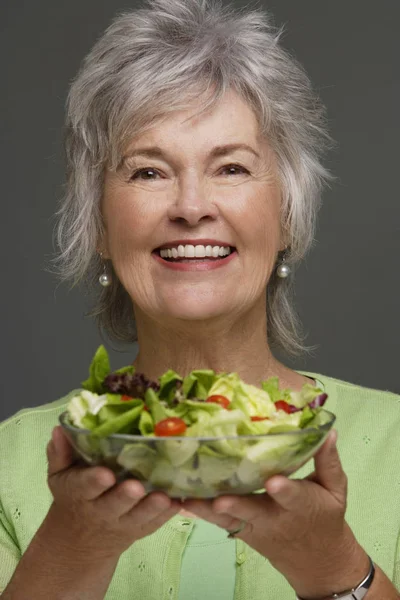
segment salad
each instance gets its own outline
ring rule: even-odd
[[[212,370],[194,370],[184,377],[170,369],[156,381],[150,381],[143,373],[137,373],[132,365],[111,372],[108,354],[104,346],[100,346],[92,360],[88,379],[82,383],[82,388],[69,401],[65,415],[68,424],[79,430],[85,430],[85,454],[100,455],[116,468],[149,483],[149,489],[166,489],[176,495],[186,495],[189,488],[202,489],[203,497],[239,487],[246,490],[259,488],[264,477],[272,470],[279,473],[289,458],[305,456],[325,434],[319,429],[325,422],[321,408],[326,402],[327,394],[310,384],[305,384],[301,390],[280,389],[278,377],[272,377],[262,382],[260,387],[245,383],[236,373],[217,373]],[[303,429],[305,435],[290,435]]]

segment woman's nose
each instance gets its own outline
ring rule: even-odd
[[[210,194],[200,184],[192,182],[179,187],[174,203],[169,206],[168,213],[169,219],[173,221],[184,221],[190,226],[196,226],[201,220],[208,219],[215,220],[218,215],[218,210]]]

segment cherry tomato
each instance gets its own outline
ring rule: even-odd
[[[127,395],[122,395],[121,397],[121,401],[131,401],[133,398]]]
[[[206,402],[214,403],[218,404],[224,408],[228,408],[230,401],[228,398],[222,395],[212,395],[206,399]]]
[[[170,417],[158,422],[155,426],[154,430],[155,436],[176,436],[184,434],[187,428],[185,422],[181,419],[177,417]]]
[[[292,410],[290,406],[287,402],[283,400],[278,400],[280,401],[275,402],[275,405],[276,409],[281,410],[289,414],[293,411]]]
[[[270,419],[268,417],[256,416],[251,416],[251,421],[255,421],[253,422],[266,420]]]

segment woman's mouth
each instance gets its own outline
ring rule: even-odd
[[[158,250],[160,257],[167,261],[178,262],[187,262],[193,260],[217,260],[229,255],[232,251],[236,250],[232,247],[228,246],[195,245],[179,245],[175,247],[165,248]]]
[[[206,270],[227,264],[237,253],[236,248],[231,246],[179,244],[179,245],[166,248],[158,248],[153,253],[159,261],[172,268],[180,270]]]

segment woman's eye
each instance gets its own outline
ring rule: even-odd
[[[144,169],[139,169],[134,172],[130,179],[131,180],[155,180],[159,172],[154,169],[150,168],[142,168]]]
[[[221,170],[223,174],[232,175],[249,174],[249,171],[245,168],[239,165],[231,164],[233,165],[228,165],[223,167]]]

